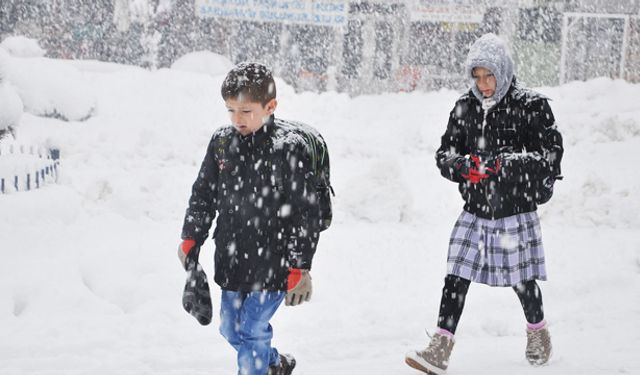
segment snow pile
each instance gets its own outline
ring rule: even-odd
[[[59,182],[29,193],[0,195],[0,332],[11,339],[0,341],[0,374],[230,374],[236,371],[233,351],[217,332],[218,319],[205,329],[183,311],[180,301],[185,277],[175,253],[190,189],[214,129],[229,122],[219,91],[223,76],[198,75],[167,69],[153,71],[93,62],[82,70],[99,111],[84,124],[23,114],[19,142],[61,148],[62,161]],[[281,307],[273,321],[277,348],[296,354],[299,374],[414,374],[403,362],[404,352],[426,346],[425,329],[435,329],[450,231],[463,205],[454,184],[440,177],[433,157],[458,93],[449,90],[355,97],[331,92],[297,94],[278,80],[278,117],[305,122],[316,127],[328,142],[335,191],[333,227],[322,234],[313,269],[314,295],[312,303],[294,308]],[[558,182],[553,200],[540,209],[550,281],[541,284],[555,352],[548,367],[531,368],[524,358],[525,335],[523,314],[513,290],[471,286],[449,369],[449,374],[640,374],[640,302],[639,205],[640,178],[629,170],[640,146],[640,85],[604,79],[539,90],[548,96],[565,140],[564,181]],[[35,60],[40,63],[28,66],[30,76],[47,75],[53,65],[60,66],[58,80],[73,80],[78,73],[72,62]],[[213,244],[209,239],[201,252],[201,263],[212,278]],[[75,101],[76,89],[60,92],[60,101]],[[214,308],[218,308],[219,289],[213,287]]]
[[[0,48],[4,49],[10,54],[15,57],[21,57],[25,58],[36,57],[43,57],[46,53],[38,44],[37,40],[29,38],[22,36],[11,36],[4,39],[0,44]]]
[[[7,68],[9,57],[5,52],[0,49],[0,132],[13,129],[14,130],[18,125],[23,112],[23,103],[12,85],[7,81]],[[0,134],[0,140],[2,137]]]
[[[564,181],[556,183],[556,196],[553,202],[543,208],[550,218],[565,222],[569,221],[582,226],[594,228],[605,227],[628,229],[640,227],[640,217],[635,213],[640,212],[640,200],[636,199],[640,191],[640,185],[622,161],[631,156],[640,146],[640,107],[637,102],[637,85],[630,85],[625,82],[602,78],[587,82],[575,82],[553,89],[548,89],[548,94],[554,99],[551,103],[552,108],[560,107],[560,118],[556,115],[560,128],[564,131],[566,155],[563,164]],[[601,94],[615,92],[615,104]],[[563,110],[571,115],[563,116]]]
[[[96,109],[96,101],[95,94],[84,74],[66,62],[42,57],[26,58],[5,56],[0,58],[4,66],[5,78],[14,85],[24,105],[24,111],[39,116],[58,118],[67,121],[83,121],[92,116]]]
[[[191,72],[196,73],[208,74],[212,76],[225,75],[230,71],[233,66],[232,62],[224,56],[208,51],[200,51],[187,54],[177,60],[172,64],[171,69]]]
[[[7,82],[3,82],[0,79],[0,131],[11,129],[15,129],[19,124],[23,111],[23,105],[21,100],[14,88]]]

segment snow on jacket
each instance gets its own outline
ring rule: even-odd
[[[483,218],[496,219],[521,213],[534,211],[538,208],[535,201],[536,193],[542,180],[548,177],[560,175],[560,165],[563,153],[562,138],[556,126],[554,117],[546,97],[533,91],[519,87],[514,76],[508,90],[502,100],[488,110],[486,115],[481,103],[471,90],[459,98],[450,114],[447,129],[441,139],[441,145],[436,154],[437,164],[443,176],[459,184],[459,190],[465,202],[464,210]],[[499,174],[486,179],[477,184],[472,184],[463,178],[455,165],[463,160],[466,155],[500,155],[503,163]]]
[[[318,211],[309,158],[304,139],[279,125],[279,121],[272,117],[266,124],[253,134],[244,137],[231,126],[219,128],[213,135],[198,176],[194,184],[185,217],[182,234],[182,239],[193,238],[199,246],[204,243],[216,214],[217,218],[213,236],[215,243],[215,282],[224,289],[238,291],[273,290],[286,290],[286,286],[289,267],[310,269],[319,235],[315,216]]]

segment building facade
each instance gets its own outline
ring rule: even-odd
[[[486,0],[481,2],[469,0],[151,0],[146,2],[126,0],[3,0],[0,4],[0,35],[20,34],[38,39],[50,57],[92,59],[133,64],[153,68],[167,67],[180,56],[193,51],[208,50],[227,56],[234,62],[249,60],[261,61],[273,67],[276,73],[300,91],[338,90],[354,94],[437,89],[441,87],[462,88],[468,84],[462,75],[464,62],[470,44],[486,31],[498,34],[510,44],[518,76],[530,86],[552,85],[571,80],[583,80],[602,75],[640,82],[640,32],[638,19],[640,1],[568,0]]]

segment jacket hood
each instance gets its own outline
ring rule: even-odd
[[[513,78],[513,61],[506,45],[503,40],[493,33],[489,33],[484,35],[475,41],[471,47],[466,62],[466,74],[471,82],[471,89],[474,95],[481,101],[484,99],[483,95],[478,89],[473,78],[472,73],[473,69],[477,67],[482,67],[491,71],[494,75],[497,83],[495,92],[492,98],[497,103],[501,101],[508,91]]]

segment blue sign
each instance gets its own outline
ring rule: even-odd
[[[199,18],[217,17],[248,21],[290,23],[329,26],[340,26],[346,24],[349,5],[347,1],[340,0],[216,0],[196,0],[196,13]]]

